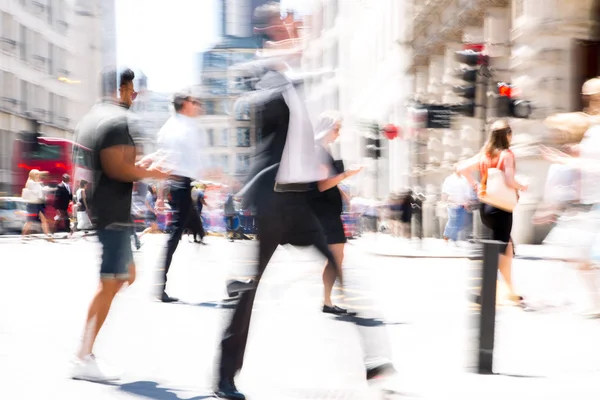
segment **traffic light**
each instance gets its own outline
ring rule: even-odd
[[[381,156],[381,142],[379,138],[367,137],[366,140],[366,155],[368,158],[379,159]]]
[[[464,99],[461,104],[455,107],[455,111],[467,117],[474,117],[475,113],[476,105],[475,101],[476,97],[476,91],[477,77],[479,73],[480,65],[487,65],[487,56],[482,55],[482,53],[469,50],[464,50],[455,52],[455,60],[467,66],[456,71],[455,76],[464,82],[460,85],[453,87],[453,92],[457,94]]]
[[[494,98],[495,103],[496,117],[501,118],[505,118],[509,117],[514,118],[528,118],[531,114],[532,110],[531,103],[528,101],[514,98],[513,95],[514,91],[511,85],[505,82],[501,82],[496,84],[496,92]]]

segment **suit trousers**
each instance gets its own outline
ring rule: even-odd
[[[172,229],[167,244],[167,248],[166,255],[163,266],[163,279],[161,283],[162,292],[166,291],[167,277],[172,260],[173,255],[177,248],[183,233],[187,226],[191,214],[194,212],[191,194],[191,180],[188,178],[182,178],[170,181],[170,187],[172,214]]]
[[[294,192],[278,193],[274,192],[266,199],[262,199],[257,206],[257,224],[259,236],[259,250],[256,277],[257,287],[263,273],[279,244],[289,244],[301,246],[308,246],[312,245],[330,261],[330,268],[336,268],[337,263],[328,247],[326,236],[311,208],[308,199],[308,193],[300,193]],[[220,380],[233,380],[236,374],[242,368],[256,289],[243,292],[222,338],[219,372]]]

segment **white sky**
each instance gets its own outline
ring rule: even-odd
[[[217,14],[220,0],[116,0],[117,24],[117,61],[119,65],[126,66],[136,70],[142,70],[148,77],[150,89],[157,91],[172,92],[196,82],[196,55],[216,41],[220,28],[220,20]],[[281,0],[283,8],[293,8],[302,13],[308,12],[310,0]]]

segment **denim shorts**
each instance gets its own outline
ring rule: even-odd
[[[124,280],[129,277],[129,265],[133,264],[133,254],[131,246],[131,231],[118,229],[101,229],[97,231],[97,235],[102,248],[100,275],[101,279],[115,279]]]

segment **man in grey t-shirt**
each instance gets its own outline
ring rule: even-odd
[[[107,316],[113,299],[124,283],[131,285],[135,279],[135,267],[130,243],[131,227],[130,213],[133,182],[146,178],[165,179],[166,173],[151,167],[143,168],[135,165],[136,149],[127,124],[127,110],[136,96],[133,83],[135,73],[128,69],[118,74],[115,69],[108,69],[102,75],[103,100],[92,108],[81,120],[76,130],[76,142],[92,150],[94,178],[92,184],[89,211],[96,223],[98,238],[102,248],[100,275],[100,285],[89,308],[82,344],[72,378],[96,381],[107,381],[118,379],[105,373],[99,366],[92,351],[95,340]]]

